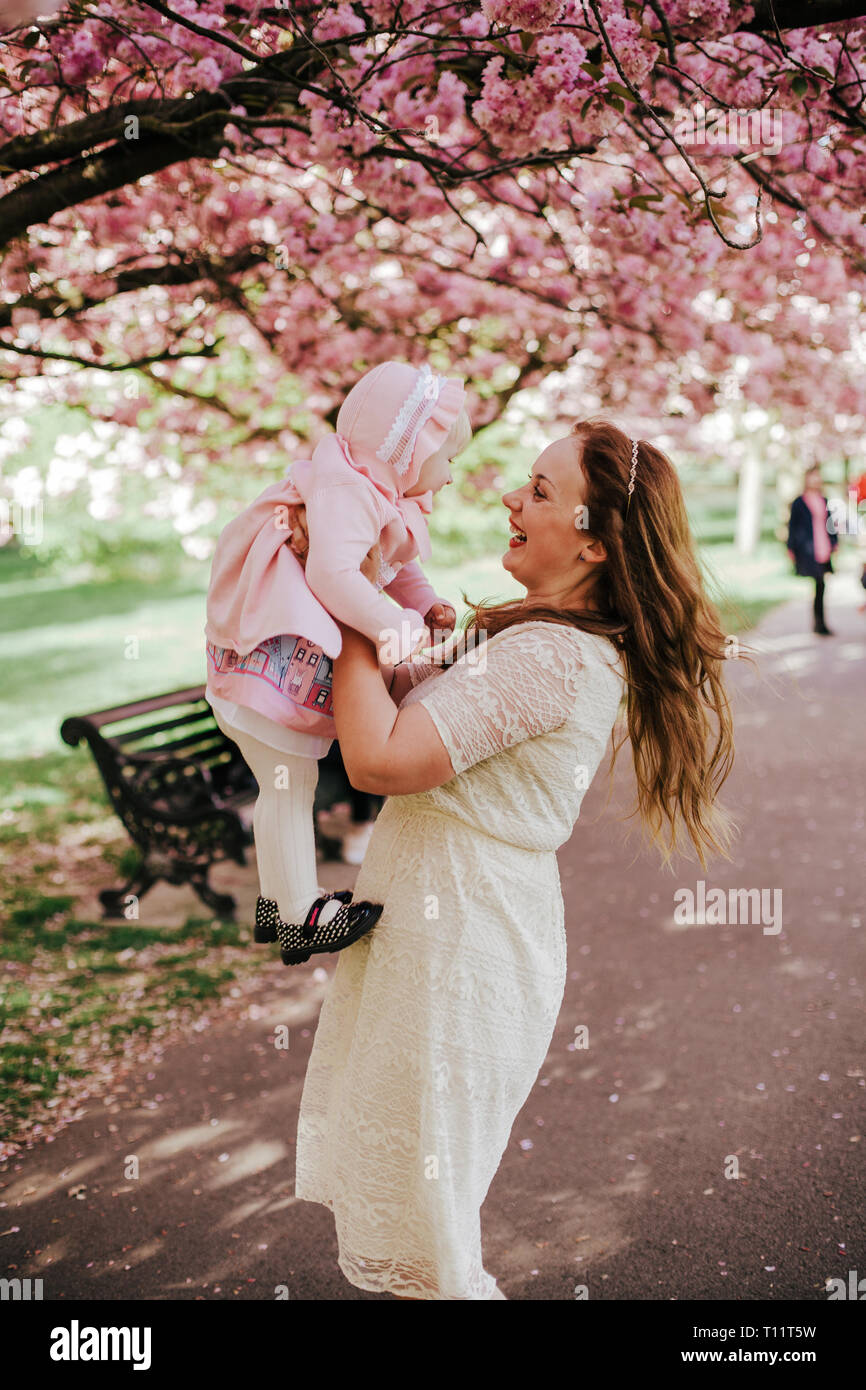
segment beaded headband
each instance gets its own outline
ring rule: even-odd
[[[634,489],[637,464],[637,459],[638,441],[633,439],[632,443],[630,476],[628,488],[628,498],[626,510],[627,515],[631,499],[631,495]]]

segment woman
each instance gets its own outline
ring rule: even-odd
[[[813,607],[813,631],[819,635],[834,635],[826,625],[824,614],[824,575],[833,572],[831,555],[838,545],[838,539],[830,523],[830,509],[822,490],[821,473],[819,467],[810,467],[804,475],[804,492],[793,501],[790,512],[787,548],[797,574],[813,578],[816,586]]]
[[[667,862],[685,829],[704,864],[705,847],[724,852],[732,827],[713,799],[732,762],[731,725],[720,678],[726,640],[703,591],[676,472],[666,457],[645,441],[636,446],[614,425],[589,422],[542,451],[527,485],[504,496],[513,535],[502,563],[527,591],[523,600],[474,609],[471,628],[448,644],[456,658],[449,666],[422,659],[380,671],[372,644],[347,628],[334,673],[335,716],[343,758],[354,785],[386,796],[354,892],[385,905],[371,933],[343,951],[322,1009],[304,1086],[298,1128],[296,1197],[325,1203],[335,1213],[341,1271],[357,1287],[415,1299],[500,1299],[505,1297],[482,1263],[479,1212],[514,1124],[546,1057],[567,979],[564,916],[555,852],[571,835],[583,795],[603,756],[625,686],[642,823]],[[708,751],[712,715],[718,724],[714,746]]]

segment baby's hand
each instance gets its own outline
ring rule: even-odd
[[[304,567],[305,566],[309,545],[309,540],[306,523],[306,509],[303,503],[288,507],[288,517],[290,534],[286,542]]]
[[[446,633],[454,630],[456,623],[456,611],[451,605],[436,602],[425,615],[424,620],[430,631],[434,636],[437,632]]]
[[[420,639],[406,660],[411,660],[421,652],[431,647],[435,647],[445,641],[449,634],[454,630],[456,622],[456,612],[451,605],[436,602],[428,611],[424,618],[425,624],[428,631]]]

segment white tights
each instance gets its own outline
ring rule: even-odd
[[[313,816],[314,797],[318,779],[318,764],[315,758],[288,753],[267,745],[245,731],[229,726],[223,730],[236,744],[259,784],[260,791],[254,809],[253,827],[261,897],[277,902],[281,919],[287,923],[303,923],[310,908],[322,892],[318,886]],[[322,925],[334,917],[343,904],[333,899],[323,907],[319,919]]]

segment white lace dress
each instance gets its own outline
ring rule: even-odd
[[[564,911],[555,852],[571,835],[586,789],[604,754],[623,688],[620,659],[610,641],[553,623],[535,622],[511,626],[447,669],[416,661],[404,704],[422,702],[449,752],[456,776],[429,792],[388,797],[379,814],[353,896],[385,904],[374,930],[338,955],[336,971],[322,1007],[302,1094],[297,1138],[296,1197],[327,1205],[335,1213],[340,1269],[355,1287],[433,1300],[505,1298],[482,1261],[480,1210],[517,1118],[545,1059],[562,1001],[566,976]]]

